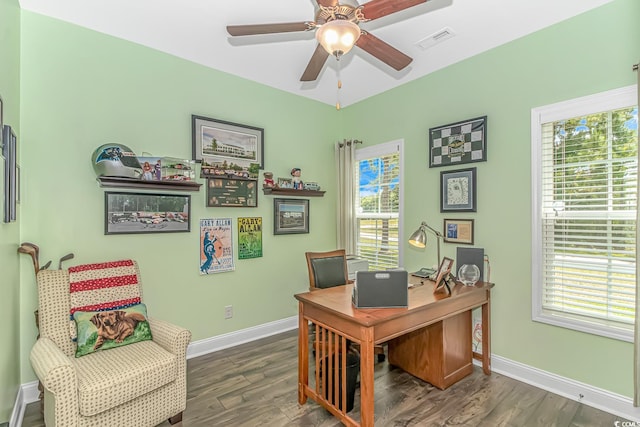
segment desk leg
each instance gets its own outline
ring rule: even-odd
[[[309,327],[307,322],[303,315],[303,303],[299,301],[299,316],[298,339],[298,403],[302,405],[306,403],[307,397],[305,393],[305,389],[308,385],[309,363],[308,356],[309,358],[309,350],[308,346],[309,340]]]
[[[489,375],[491,374],[490,347],[491,336],[490,335],[490,296],[488,296],[487,303],[482,305],[482,365],[484,374]]]
[[[374,427],[374,355],[373,328],[362,328],[362,336],[363,340],[361,344],[360,377],[361,401],[361,427]]]

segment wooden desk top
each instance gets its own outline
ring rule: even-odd
[[[307,305],[314,306],[324,311],[364,326],[372,326],[389,321],[395,318],[401,318],[427,310],[433,313],[433,319],[439,317],[438,311],[444,312],[461,311],[470,306],[478,306],[478,301],[488,298],[482,294],[491,289],[495,284],[486,282],[479,282],[472,286],[466,286],[457,282],[452,288],[450,297],[445,289],[433,294],[434,282],[429,280],[410,276],[410,283],[418,285],[422,279],[423,284],[408,289],[408,308],[378,308],[358,309],[353,306],[351,300],[353,284],[312,291],[294,295],[297,300]]]

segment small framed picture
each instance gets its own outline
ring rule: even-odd
[[[440,181],[441,186],[440,191],[441,207],[440,212],[476,212],[477,201],[476,196],[476,168],[470,168],[457,170],[441,172]]]
[[[448,277],[452,269],[454,261],[453,259],[446,257],[445,256],[442,260],[436,273],[434,293],[445,287],[450,290],[447,284]]]
[[[443,241],[449,243],[467,244],[472,245],[474,242],[474,219],[444,219],[444,234]]]
[[[292,189],[293,187],[293,183],[292,178],[278,178],[277,180],[277,184],[278,188],[283,189]]]
[[[274,201],[274,235],[289,234],[300,234],[309,233],[309,199],[288,199],[276,198]]]

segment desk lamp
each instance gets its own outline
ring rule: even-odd
[[[433,228],[423,221],[418,229],[411,235],[409,239],[409,243],[413,246],[419,248],[426,248],[427,239],[426,230],[430,230],[436,236],[437,244],[437,261],[436,265],[440,265],[440,239],[443,239],[443,234]]]

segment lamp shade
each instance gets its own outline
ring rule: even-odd
[[[424,248],[426,247],[427,239],[425,228],[422,224],[410,237],[409,239],[409,243],[414,246],[420,248]]]
[[[360,36],[361,31],[358,25],[350,21],[342,19],[335,19],[324,24],[318,28],[315,35],[318,41],[328,53],[338,57],[350,51]]]

